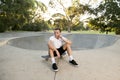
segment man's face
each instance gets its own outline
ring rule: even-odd
[[[58,30],[54,30],[54,34],[56,38],[59,38],[61,34],[62,33]]]

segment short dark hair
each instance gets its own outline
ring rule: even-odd
[[[59,30],[61,33],[61,29],[58,27],[53,30]]]

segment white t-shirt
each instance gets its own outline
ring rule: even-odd
[[[55,48],[60,48],[64,43],[64,41],[60,38],[58,39],[54,37],[56,36],[52,36],[49,38],[50,42],[51,40]],[[67,40],[68,39],[62,36],[62,38],[63,38]]]

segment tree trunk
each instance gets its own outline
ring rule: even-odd
[[[68,29],[68,33],[71,33],[71,29],[69,25],[67,28]]]

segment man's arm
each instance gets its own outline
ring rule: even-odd
[[[48,44],[49,49],[51,49],[56,52],[57,56],[60,57],[60,53],[58,51],[54,46],[51,40],[50,41],[49,39]]]
[[[65,38],[61,36],[61,39],[66,43],[71,45],[73,43],[71,41],[66,38]]]
[[[53,46],[53,45],[51,40],[49,40],[48,43],[48,47],[54,51],[58,50]]]

